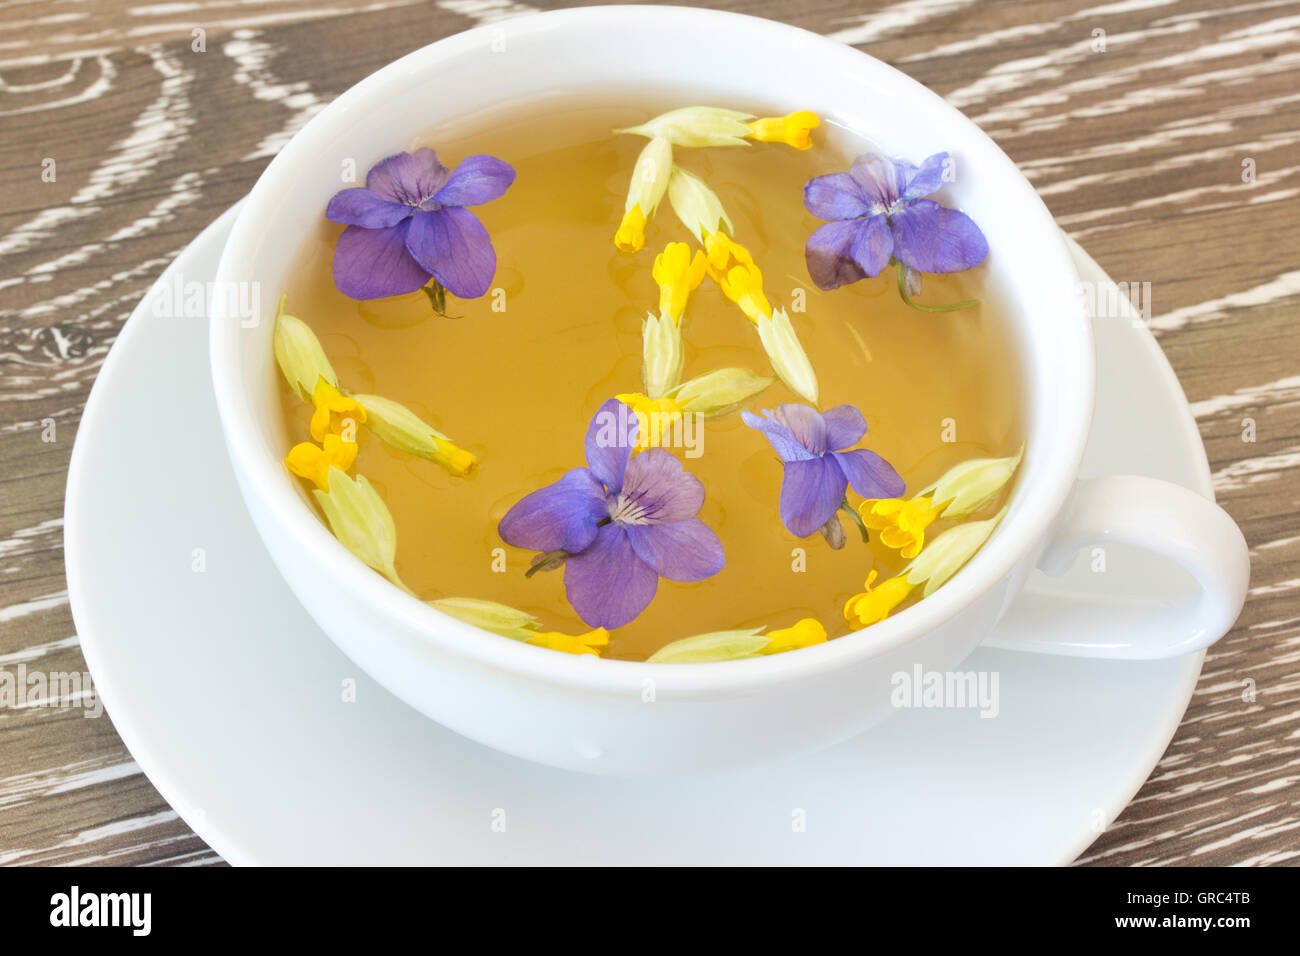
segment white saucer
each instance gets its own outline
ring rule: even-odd
[[[1131,798],[1164,752],[1192,693],[1203,655],[1153,662],[1111,662],[983,649],[970,658],[967,669],[999,673],[1000,715],[982,720],[976,710],[905,710],[865,735],[813,756],[741,773],[664,781],[625,781],[556,771],[491,752],[423,718],[368,679],[320,632],[282,583],[247,517],[228,464],[209,385],[206,322],[196,318],[157,318],[142,305],[124,328],[94,385],[76,440],[68,485],[65,541],[71,603],[86,660],[120,736],[156,787],[201,837],[236,864],[810,864],[1048,864],[1074,860]],[[1122,319],[1097,320],[1100,402],[1084,472],[1131,471],[1164,477],[1211,496],[1207,462],[1181,389],[1150,334]],[[1100,602],[1161,601],[1184,583],[1145,555],[1111,552],[1106,574],[1091,573],[1083,561],[1063,584],[1036,577],[1022,603],[1032,617],[1062,587],[1086,589]],[[210,279],[235,209],[208,227],[168,269],[189,281]],[[1108,281],[1082,250],[1075,250],[1085,279]],[[356,680],[356,702],[342,703],[344,680]],[[196,548],[202,548],[206,571],[194,571]]]

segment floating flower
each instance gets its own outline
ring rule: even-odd
[[[699,663],[746,659],[794,650],[826,642],[827,632],[820,622],[812,618],[804,618],[791,627],[762,634],[763,628],[746,629],[712,632],[678,640],[661,648],[648,658],[646,662],[661,663]]]
[[[312,480],[321,490],[326,489],[326,477],[331,466],[346,471],[354,464],[357,452],[355,426],[364,423],[386,443],[439,464],[455,476],[471,474],[478,460],[397,402],[374,395],[350,395],[342,391],[336,375],[313,331],[301,320],[285,313],[282,295],[273,336],[276,358],[285,379],[300,397],[314,405],[309,431],[319,446],[307,443],[296,444],[284,461],[293,474]]]
[[[681,639],[664,646],[647,658],[647,663],[698,663],[745,659],[757,656],[770,641],[768,637],[761,634],[762,628],[712,632]]]
[[[574,468],[555,483],[530,494],[514,505],[499,524],[499,534],[510,545],[542,552],[533,570],[564,561],[567,599],[590,627],[619,627],[637,617],[655,596],[659,577],[686,582],[703,580],[719,572],[726,561],[718,537],[696,516],[704,500],[704,486],[671,454],[657,447],[632,457],[638,430],[637,419],[623,403],[610,398],[592,419],[584,442],[588,467]]]
[[[313,492],[336,538],[359,559],[404,590],[409,590],[401,581],[395,568],[396,532],[391,513],[365,476],[358,476],[355,481],[337,467],[328,470],[326,489]]]
[[[526,640],[535,635],[540,626],[536,616],[501,603],[484,599],[459,597],[430,600],[425,603],[464,622],[515,640]]]
[[[638,126],[614,131],[653,138],[663,137],[674,146],[690,147],[733,146],[748,145],[747,140],[753,132],[745,123],[754,116],[745,112],[705,106],[693,106],[668,111]]]
[[[736,303],[757,329],[760,339],[778,377],[794,392],[808,402],[817,403],[819,391],[817,377],[785,311],[772,308],[763,290],[762,275],[748,250],[724,233],[718,232],[705,236],[709,275],[719,286],[727,298]]]
[[[839,405],[822,413],[809,406],[787,403],[773,410],[764,410],[762,417],[746,411],[741,414],[746,424],[764,434],[784,465],[780,504],[781,521],[789,531],[799,537],[811,535],[828,523],[845,503],[845,491],[850,486],[860,495],[873,498],[896,497],[904,490],[904,481],[887,461],[868,449],[851,449],[867,432],[867,423],[859,410],[849,405]]]
[[[357,442],[348,440],[335,433],[324,434],[322,446],[307,442],[299,443],[292,448],[284,461],[291,473],[310,480],[322,491],[328,491],[328,478],[331,467],[346,472],[354,464],[358,449]]]
[[[591,655],[600,656],[600,648],[608,646],[609,642],[608,630],[601,627],[580,635],[573,635],[557,632],[539,632],[528,639],[527,643],[552,650],[578,655]]]
[[[660,314],[669,318],[676,324],[680,324],[690,293],[699,286],[707,271],[707,257],[701,249],[692,254],[689,246],[682,242],[670,242],[655,259],[652,269],[652,277],[658,286],[660,294],[659,302]]]
[[[764,655],[780,653],[803,648],[826,642],[828,637],[825,627],[815,618],[805,618],[788,628],[768,632],[769,643],[759,652]]]
[[[914,558],[923,548],[925,529],[938,518],[964,518],[974,513],[992,501],[1014,473],[1023,455],[1023,443],[1017,454],[1011,457],[973,459],[960,463],[947,471],[939,480],[909,500],[895,498],[866,500],[859,504],[859,513],[866,527],[880,531],[880,540],[888,547],[899,550],[902,558]]]
[[[312,395],[312,401],[314,408],[309,427],[313,439],[320,443],[328,433],[340,434],[351,421],[351,431],[355,436],[355,425],[367,421],[366,409],[354,399],[343,395],[332,385],[322,377],[318,381]]]
[[[375,299],[411,293],[425,286],[431,278],[459,298],[476,298],[487,292],[496,269],[496,255],[486,228],[469,208],[498,199],[516,178],[514,168],[497,158],[482,154],[465,158],[453,173],[440,163],[432,149],[422,147],[411,153],[401,152],[377,163],[367,174],[366,186],[342,190],[330,200],[325,215],[330,221],[346,225],[337,242],[333,263],[335,282],[340,291],[354,299]]]
[[[751,322],[757,326],[761,320],[771,318],[773,310],[763,291],[762,274],[749,251],[725,233],[717,232],[707,235],[706,240],[708,273],[727,298],[736,304]]]
[[[669,138],[673,146],[692,147],[745,146],[750,139],[763,142],[781,142],[802,150],[811,147],[811,130],[819,125],[819,118],[810,111],[799,111],[780,117],[756,119],[751,113],[714,107],[692,106],[666,112],[638,126],[614,131],[651,137],[662,136]]]
[[[273,350],[278,364],[285,379],[303,401],[311,403],[318,383],[322,379],[332,386],[337,386],[338,378],[317,337],[308,325],[300,319],[285,312],[286,296],[282,295],[279,304],[273,334]]]
[[[625,205],[625,211],[614,240],[616,247],[623,252],[636,252],[643,247],[645,240],[644,230],[646,224],[653,216],[667,189],[673,166],[671,142],[665,137],[654,137],[643,149],[634,166]]]
[[[716,417],[734,410],[737,405],[760,393],[773,383],[773,379],[744,368],[726,367],[700,375],[678,386],[672,393],[672,397],[684,412],[700,413],[707,418]]]
[[[902,557],[908,559],[914,558],[924,546],[924,530],[940,516],[942,509],[934,506],[930,496],[921,495],[909,500],[897,498],[879,499],[867,499],[858,505],[859,514],[866,528],[880,532],[879,539],[888,547],[899,551]]]
[[[607,629],[599,628],[577,636],[559,632],[542,632],[536,618],[532,615],[500,603],[482,599],[462,598],[450,598],[428,601],[431,606],[461,620],[505,637],[538,646],[573,654],[600,655],[600,649],[609,645],[609,635]]]
[[[900,604],[909,597],[915,586],[903,575],[887,579],[879,586],[875,585],[878,573],[874,568],[869,573],[864,585],[864,592],[854,595],[846,604],[844,610],[845,617],[851,628],[856,630],[878,622],[888,616]]]
[[[459,478],[473,473],[478,461],[472,453],[459,447],[449,438],[426,423],[403,404],[376,395],[356,395],[354,400],[365,410],[363,420],[376,435],[391,446],[434,462]]]
[[[659,287],[660,315],[648,314],[643,323],[643,352],[642,375],[646,395],[659,398],[679,383],[684,361],[684,345],[681,327],[681,321],[690,293],[700,284],[706,271],[705,254],[698,250],[693,257],[686,243],[672,242],[656,257],[652,270],[652,276]]]
[[[921,550],[920,555],[898,574],[876,586],[877,572],[873,569],[865,580],[864,591],[851,597],[845,605],[844,614],[851,628],[860,629],[884,619],[918,587],[923,586],[923,596],[928,596],[940,587],[980,549],[1008,510],[1004,508],[991,519],[959,525],[943,532]]]
[[[668,184],[668,194],[671,206],[681,222],[702,244],[709,235],[726,231],[729,235],[733,230],[732,223],[715,192],[699,178],[675,165]]]
[[[878,274],[892,261],[898,265],[900,291],[908,302],[907,269],[919,273],[950,273],[964,271],[982,262],[989,252],[986,240],[976,224],[964,214],[925,198],[942,188],[948,153],[938,153],[927,158],[920,167],[874,154],[859,157],[848,172],[816,177],[804,185],[804,204],[811,213],[830,222],[816,230],[808,240],[805,252],[810,276],[821,289],[829,290]],[[974,302],[945,306],[917,306],[927,310],[947,310],[966,306]]]
[[[807,150],[813,145],[811,131],[821,124],[817,115],[809,111],[797,111],[782,117],[757,119],[746,124],[750,130],[753,139],[765,142],[780,142],[800,150]]]

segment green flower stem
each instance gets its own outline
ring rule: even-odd
[[[941,305],[926,305],[915,302],[907,292],[905,277],[905,265],[899,260],[895,259],[897,282],[899,293],[905,304],[919,311],[933,313],[945,313],[969,308],[979,304],[980,299],[971,299],[956,303]]]
[[[568,552],[561,549],[543,553],[537,556],[530,567],[525,573],[525,578],[530,578],[540,570],[551,570],[557,567],[569,556]]]
[[[848,504],[847,499],[841,502],[840,509],[846,512],[858,527],[860,531],[863,543],[869,542],[869,537],[868,530],[857,511]]]
[[[450,316],[446,310],[446,289],[435,279],[429,285],[423,286],[422,290],[428,298],[435,313],[446,318],[459,318],[459,316]]]

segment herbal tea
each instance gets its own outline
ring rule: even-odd
[[[796,650],[869,625],[942,585],[992,533],[1022,450],[1020,386],[1009,332],[983,298],[986,245],[976,223],[932,198],[956,172],[945,154],[896,160],[803,112],[775,118],[719,107],[543,100],[533,108],[401,143],[359,183],[341,183],[285,292],[274,340],[285,379],[286,460],[340,541],[370,566],[433,606],[500,634],[556,650],[635,660],[714,661]]]

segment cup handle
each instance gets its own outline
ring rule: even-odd
[[[1194,492],[1170,482],[1137,475],[1117,475],[1079,481],[1037,566],[1052,577],[1062,575],[1070,568],[1078,551],[1085,546],[1119,542],[1159,554],[1181,565],[1200,585],[1199,593],[1184,600],[1152,605],[1119,605],[1066,595],[1021,594],[984,646],[1067,655],[1125,659],[1157,659],[1186,654],[1208,647],[1230,630],[1244,603],[1249,575],[1248,547],[1242,533],[1225,510]]]

